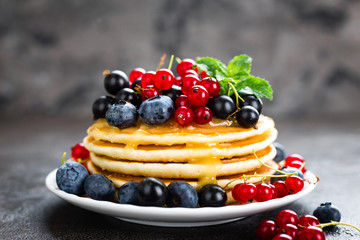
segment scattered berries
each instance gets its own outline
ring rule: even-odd
[[[275,222],[277,226],[281,227],[282,225],[289,224],[297,225],[299,220],[299,218],[297,214],[292,210],[287,209],[282,211],[277,215]]]
[[[259,240],[270,240],[274,238],[277,233],[277,227],[274,221],[272,220],[264,220],[260,222],[256,229],[256,235]]]
[[[317,217],[321,224],[322,223],[328,223],[332,221],[339,222],[341,218],[341,214],[338,208],[335,206],[330,202],[325,202],[327,203],[323,203],[318,207],[317,207],[313,213],[314,216]]]

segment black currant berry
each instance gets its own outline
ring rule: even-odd
[[[240,126],[241,126],[245,128],[250,128],[255,126],[259,119],[259,114],[258,112],[254,107],[250,106],[243,106],[240,111],[236,113],[236,119]]]
[[[135,91],[136,92],[140,92],[141,88],[141,78],[139,78],[135,80],[131,85],[131,89]]]
[[[149,177],[144,179],[143,179],[140,183],[138,187],[139,203],[142,206],[156,206],[161,207],[166,203],[168,192],[167,194],[167,189],[165,184],[161,181],[155,178]]]
[[[127,102],[129,102],[136,106],[137,108],[140,106],[141,102],[140,97],[139,95],[135,93],[135,91],[130,88],[123,88],[117,93],[115,99],[117,100],[115,101],[123,100]]]
[[[107,92],[113,95],[116,95],[117,92],[123,88],[125,88],[129,87],[130,82],[129,81],[127,75],[123,72],[119,70],[115,70],[105,76],[104,81],[104,86]]]
[[[218,118],[225,119],[230,115],[236,111],[236,107],[234,102],[229,96],[225,95],[220,95],[213,97],[209,102],[209,106],[212,111],[214,116]]]
[[[209,184],[202,187],[199,192],[199,203],[200,207],[218,207],[225,206],[225,205],[227,201],[227,197],[226,193],[219,185],[213,184]]]
[[[94,119],[105,118],[105,116],[106,112],[111,105],[115,103],[116,99],[110,96],[103,96],[97,99],[96,99],[92,106],[92,110],[94,117]]]
[[[181,90],[181,87],[177,86],[178,85],[173,85],[170,89],[162,91],[161,94],[164,95],[168,96],[169,97],[175,102],[178,97],[183,94]]]
[[[243,103],[243,101],[239,99],[238,101],[239,105],[240,108],[244,106],[251,106],[255,108],[259,113],[259,115],[262,111],[263,104],[260,98],[258,98],[252,93],[248,91],[244,90],[240,90],[239,89],[238,94],[244,101]],[[231,97],[233,100],[235,104],[236,102],[236,95],[232,93]]]

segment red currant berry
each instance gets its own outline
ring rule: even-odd
[[[205,71],[203,71],[199,70],[201,71],[200,74],[201,79],[203,79],[207,77],[208,76]]]
[[[78,143],[70,150],[72,150],[71,154],[73,159],[76,160],[80,159],[83,160],[88,159],[90,155],[89,151],[88,151],[82,143]]]
[[[254,201],[261,202],[267,201],[271,199],[272,199],[272,190],[269,184],[261,183],[256,185],[257,191],[257,193],[254,198],[256,200]]]
[[[173,85],[175,81],[175,77],[171,70],[167,69],[161,69],[157,71],[155,75],[154,84],[157,88],[161,90],[165,90],[170,89]]]
[[[175,100],[175,104],[176,108],[178,108],[184,106],[190,106],[189,102],[188,104],[188,99],[187,95],[181,95]]]
[[[256,229],[256,235],[259,240],[270,240],[276,235],[277,231],[277,227],[274,221],[272,220],[264,220],[260,222]]]
[[[290,162],[287,166],[288,167],[292,167],[298,169],[302,166],[303,162],[302,162],[298,160],[294,160]],[[301,171],[303,172],[301,173],[305,173],[306,171],[305,166],[304,166]]]
[[[144,88],[148,86],[149,85],[154,85],[154,81],[156,72],[152,71],[149,71],[145,73],[141,78],[141,84],[142,88]]]
[[[284,233],[276,235],[273,239],[272,237],[272,240],[291,240],[295,239],[290,236],[286,234],[282,234]]]
[[[294,239],[296,239],[296,237],[298,233],[298,227],[296,225],[290,224],[285,224],[281,226],[278,230],[278,234],[286,234],[293,238]]]
[[[184,106],[183,107],[179,107],[175,112],[174,114],[174,118],[177,123],[182,126],[186,126],[191,124],[194,118],[194,114],[191,108]]]
[[[276,180],[273,184],[277,190],[278,195],[276,196],[279,198],[281,198],[288,195],[289,193],[289,191],[284,181],[278,180],[277,182]]]
[[[209,99],[209,94],[207,90],[202,86],[198,85],[194,85],[196,86],[191,87],[187,94],[188,96],[188,100],[191,106],[197,107],[204,106],[205,106]]]
[[[197,71],[194,70],[196,69],[189,69],[191,70],[187,70],[185,73],[185,77],[187,75],[193,75],[198,77],[198,75]]]
[[[193,75],[185,75],[187,76],[183,77],[182,82],[182,91],[184,94],[188,94],[189,89],[195,85],[199,85],[200,83],[200,81],[198,77]]]
[[[194,113],[194,119],[197,124],[203,125],[209,123],[212,119],[213,115],[211,110],[207,107],[203,106],[197,108]]]
[[[289,156],[285,158],[285,161],[284,165],[285,167],[289,165],[288,164],[295,160],[297,160],[301,162],[302,164],[305,161],[303,157],[304,156],[302,156],[298,154],[293,154],[289,155]]]
[[[320,221],[315,216],[308,214],[304,215],[303,215],[299,220],[298,224],[305,227],[309,226],[313,226],[321,224],[320,223]]]
[[[273,184],[269,184],[272,190],[272,199],[276,199],[278,195],[278,192],[276,188]]]
[[[257,192],[257,190],[256,186],[252,183],[247,183],[243,184],[236,184],[232,191],[232,195],[235,200],[240,203],[244,203],[249,201],[253,199],[255,196]]]
[[[194,60],[190,59],[186,58],[188,59],[183,59],[177,66],[177,71],[180,76],[185,76],[185,72],[188,70],[192,69],[193,65],[195,65],[196,64]]]
[[[210,98],[215,96],[219,94],[220,90],[221,87],[219,82],[217,80],[210,77],[205,77],[200,83],[200,85],[204,86],[208,91],[209,92],[209,96]]]
[[[309,226],[302,230],[298,236],[298,240],[325,240],[326,238],[324,233],[323,230],[317,227],[313,226]]]
[[[283,225],[288,224],[292,224],[296,226],[297,226],[299,219],[297,214],[292,210],[287,209],[282,211],[277,215],[275,222],[278,227],[280,227]]]
[[[182,85],[182,77],[178,76],[175,78],[175,80],[174,84],[181,87]]]
[[[302,178],[296,175],[292,175],[288,177],[287,177],[285,181],[285,183],[290,192],[290,194],[294,194],[301,191],[302,190],[304,186],[304,182]]]
[[[157,88],[152,85],[150,85],[143,89],[143,91],[141,93],[141,97],[142,101],[144,101],[155,96],[157,96],[161,93],[160,92]]]
[[[143,73],[144,75],[146,71],[144,70],[146,69],[140,68],[136,68],[132,70],[129,75],[129,81],[132,83],[137,79],[142,77]]]

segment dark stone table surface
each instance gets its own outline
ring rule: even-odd
[[[353,118],[340,122],[335,118],[323,118],[307,120],[295,120],[275,119],[279,133],[278,141],[286,147],[288,153],[300,153],[307,159],[307,167],[319,177],[320,181],[314,191],[305,197],[282,208],[252,216],[245,219],[230,223],[216,226],[191,228],[167,228],[146,226],[129,223],[107,216],[88,211],[72,205],[52,194],[45,186],[45,178],[48,173],[60,165],[61,157],[64,150],[70,154],[70,147],[81,141],[86,134],[85,130],[91,121],[60,118],[21,117],[14,119],[1,119],[0,125],[0,239],[183,239],[255,239],[255,228],[260,221],[267,218],[274,219],[278,212],[286,208],[293,209],[300,215],[311,213],[321,203],[330,201],[342,211],[342,221],[360,226],[360,207],[359,203],[360,193],[359,181],[360,163],[360,129],[358,125],[359,118]],[[325,232],[328,239],[360,239],[360,233],[349,227],[339,226]]]

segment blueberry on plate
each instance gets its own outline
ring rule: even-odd
[[[92,106],[92,110],[93,114],[95,120],[101,118],[105,118],[105,116],[106,112],[111,105],[115,103],[116,99],[110,96],[101,96],[101,97],[95,100]]]
[[[129,81],[128,76],[124,72],[119,70],[115,70],[105,76],[104,81],[104,86],[106,90],[106,91],[112,95],[116,95],[116,94],[120,89],[129,87],[130,82]]]
[[[94,174],[89,176],[88,176],[85,181],[84,186],[85,193],[91,198],[97,200],[109,201],[113,201],[114,200],[115,188],[111,180],[108,179],[108,178],[101,174]]]
[[[132,126],[136,125],[138,117],[138,114],[137,109],[133,104],[126,102],[122,100],[119,100],[118,102],[110,106],[107,112],[106,113],[106,120],[109,125],[118,127],[119,129],[123,129]]]
[[[84,184],[85,180],[89,175],[89,174],[86,168],[81,164],[77,162],[73,161],[70,161],[60,166],[56,173],[56,181],[59,188],[60,189],[68,193],[79,195],[83,194],[84,192]]]
[[[285,167],[281,169],[280,170],[287,173],[292,173],[298,171],[296,175],[297,175],[301,178],[304,179],[304,177],[303,173],[296,168],[292,167]],[[281,181],[285,181],[286,179],[286,177],[273,177],[275,178],[271,178],[271,183],[273,183],[278,180]],[[275,175],[283,175],[283,174],[279,172],[275,172],[274,176]]]
[[[279,162],[285,159],[286,156],[285,147],[281,144],[277,142],[273,143],[273,144],[276,150],[276,155],[274,159],[275,162]]]
[[[170,97],[162,95],[159,95],[146,100],[140,105],[139,112],[140,117],[143,122],[149,125],[157,125],[161,124],[165,122],[173,115],[174,111],[174,103]]]
[[[152,177],[148,177],[143,179],[140,183],[138,188],[139,204],[142,206],[156,206],[161,207],[165,205],[167,199],[167,195],[168,195],[166,186],[163,182],[158,179]]]
[[[196,207],[198,203],[198,196],[196,191],[195,188],[186,182],[182,181],[175,181],[171,183],[167,186],[168,194],[167,207],[179,207],[192,208],[196,208]]]
[[[207,184],[201,188],[198,194],[199,196],[199,203],[200,207],[218,207],[225,206],[225,205],[227,201],[227,197],[226,193],[219,185],[213,184]]]
[[[313,213],[314,216],[317,217],[321,224],[322,223],[329,223],[332,221],[339,222],[341,218],[341,214],[338,208],[335,206],[330,202],[325,202],[327,203],[323,203],[318,207],[317,207]]]
[[[138,192],[139,182],[133,181],[131,181],[124,184],[119,188],[118,193],[118,202],[122,204],[128,204],[139,205],[139,201]]]

